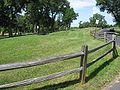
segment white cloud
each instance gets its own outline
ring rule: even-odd
[[[109,24],[115,24],[113,22],[113,18],[111,14],[109,14],[105,11],[106,12],[100,12],[99,8],[97,7],[96,6],[96,0],[68,0],[70,3],[70,5],[73,9],[74,7],[74,10],[79,14],[79,18],[78,16],[76,21],[75,19],[72,24],[73,28],[75,26],[79,26],[79,22],[80,20],[83,21],[88,21],[89,19],[89,17],[93,16],[93,14],[99,13],[100,14],[104,16],[105,16],[105,18]],[[90,14],[86,15],[87,14],[83,15],[82,13],[82,12],[84,13],[85,12],[87,12],[85,11],[81,11],[81,9],[86,8],[89,7],[91,10],[90,9],[88,13]]]
[[[99,13],[100,14],[101,13],[99,9],[97,7],[93,7],[92,10],[93,14]]]
[[[70,6],[74,8],[76,10],[87,7],[95,6],[96,5],[96,1],[94,0],[67,0],[70,2]]]

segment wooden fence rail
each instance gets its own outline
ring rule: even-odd
[[[29,85],[31,84],[40,82],[56,78],[64,76],[68,74],[73,74],[71,73],[79,72],[80,74],[80,80],[83,85],[85,82],[86,76],[86,72],[87,68],[95,63],[108,54],[112,52],[113,59],[114,58],[117,56],[116,53],[115,49],[116,51],[115,41],[115,37],[113,37],[112,40],[105,44],[95,48],[91,50],[88,50],[88,45],[83,45],[81,49],[81,52],[79,52],[68,54],[63,55],[59,56],[52,57],[41,59],[35,61],[25,62],[18,63],[8,64],[0,65],[0,69],[1,73],[3,71],[17,69],[29,67],[40,65],[42,65],[58,61],[62,61],[75,58],[80,57],[81,57],[80,62],[80,67],[69,70],[63,71],[65,72],[60,72],[52,74],[45,76],[29,79],[21,81],[11,83],[2,85],[0,85],[0,90],[3,89],[11,88],[21,86]],[[87,60],[88,54],[92,53],[110,44],[111,44],[112,44],[112,48],[104,53],[100,56],[99,56],[95,59],[92,61],[88,63],[87,64]]]
[[[16,69],[30,67],[40,65],[47,64],[53,62],[62,61],[75,58],[82,56],[84,54],[81,52],[77,52],[75,53],[67,54],[59,56],[51,57],[37,60],[26,62],[16,63],[10,64],[0,65],[0,71],[3,71]]]
[[[107,36],[111,34],[112,36],[112,37],[116,38],[115,32],[104,32],[104,38],[103,38],[105,42],[109,41],[110,40]]]
[[[39,82],[52,79],[64,76],[68,74],[71,74],[76,72],[80,72],[82,69],[82,67],[78,68],[72,69],[71,70],[67,70],[63,72],[56,73],[45,76],[35,78],[29,79],[26,80],[13,83],[2,85],[1,84],[0,89],[5,89],[14,87],[21,86],[30,85],[30,84]]]
[[[97,47],[88,51],[89,54],[94,52],[108,45],[113,42],[115,41],[112,40],[107,43],[103,45]]]

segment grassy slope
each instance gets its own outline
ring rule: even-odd
[[[120,36],[120,27],[114,27],[115,30],[117,35]]]
[[[36,36],[38,35],[27,36],[12,38],[4,39],[0,40],[0,64],[10,63],[17,62],[27,61],[39,58],[50,56],[60,55],[73,52],[80,51],[81,45],[85,44],[89,45],[89,49],[93,48],[102,44],[103,44],[103,42],[93,38],[94,37],[89,36],[89,30],[93,28],[88,28],[88,29],[78,30],[69,31],[65,32],[65,31],[53,33],[50,34],[45,36]],[[87,74],[89,81],[83,86],[80,85],[79,80],[77,80],[79,77],[79,73],[76,73],[71,75],[67,75],[61,78],[59,78],[39,83],[30,85],[28,86],[20,87],[14,90],[25,90],[32,89],[35,87],[40,89],[49,89],[54,90],[52,89],[65,90],[79,90],[84,89],[93,90],[100,89],[108,83],[117,75],[119,71],[120,65],[119,57],[115,60],[110,63],[110,62],[111,61],[107,62],[111,57],[111,55],[107,55],[107,56],[97,63],[92,66],[87,70]],[[10,83],[11,82],[18,81],[35,77],[37,77],[45,75],[52,73],[58,72],[73,68],[79,66],[79,58],[75,59],[73,59],[69,61],[58,62],[46,65],[33,67],[25,69],[13,70],[12,71],[0,72],[0,84]],[[105,51],[109,49],[110,46],[99,51],[89,55],[88,60],[90,61],[96,57],[97,56],[101,54]],[[119,47],[118,50],[120,51]],[[65,82],[67,83],[62,83]]]

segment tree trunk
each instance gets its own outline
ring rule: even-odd
[[[34,24],[32,24],[32,28],[30,29],[32,29],[32,33],[34,33]]]
[[[68,29],[70,29],[71,25],[71,23],[68,24]]]
[[[6,31],[2,31],[2,36],[4,36],[5,32]]]
[[[39,26],[38,31],[38,35],[40,35],[41,34],[40,25]]]
[[[51,32],[52,32],[56,31],[54,29],[56,28],[54,26],[55,22],[56,21],[52,20],[51,25]]]
[[[34,22],[32,29],[34,34],[38,33],[37,32],[37,26]]]
[[[8,29],[9,37],[12,37],[13,36],[12,29],[10,28]]]
[[[17,36],[17,29],[16,27],[14,36]]]

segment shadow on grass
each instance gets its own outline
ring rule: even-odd
[[[80,79],[76,79],[74,80],[68,81],[57,84],[49,85],[38,88],[31,89],[34,90],[56,90],[61,88],[61,89],[75,84],[78,83],[80,83]],[[103,69],[108,65],[115,59],[117,58],[116,56],[116,58],[112,58],[105,62],[97,68],[92,72],[90,74],[87,78],[86,76],[86,82],[87,82],[92,79]]]
[[[34,90],[56,90],[61,88],[61,89],[75,84],[80,82],[80,80],[79,79],[75,79],[75,80],[68,81],[57,84],[49,85],[38,88],[31,89]]]
[[[120,31],[116,31],[116,35],[119,36],[120,36]]]
[[[3,39],[9,38],[9,36],[7,35],[3,35],[5,36],[0,35],[0,40]]]
[[[0,40],[3,39],[12,38],[25,36],[31,35],[35,35],[33,34],[28,34],[24,35],[18,35],[9,37],[8,35],[3,35],[5,36],[0,35]]]
[[[105,62],[97,68],[92,72],[90,74],[87,78],[86,76],[86,82],[87,82],[92,79],[103,69],[108,65],[115,59],[117,58],[116,56],[116,58],[112,58]]]
[[[49,85],[38,88],[31,89],[34,90],[57,90],[58,89],[67,87],[73,85],[77,83],[80,83],[80,79],[76,79],[74,80],[68,81],[57,84]],[[119,56],[118,55],[117,50],[115,50],[115,54],[116,54],[115,58],[112,58],[108,60],[101,65],[92,72],[90,74],[87,78],[86,76],[86,82],[87,82],[92,79],[103,69],[108,65],[115,59]]]

